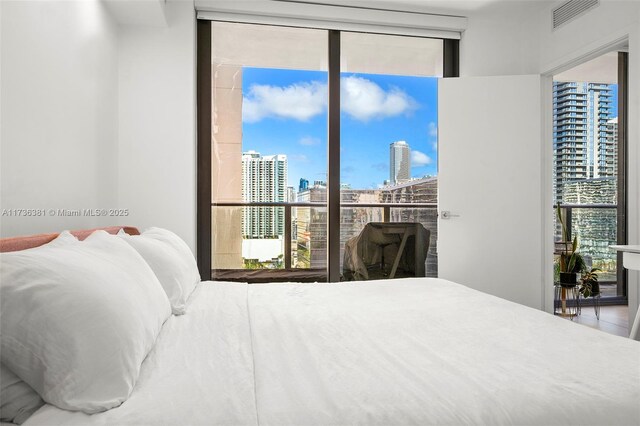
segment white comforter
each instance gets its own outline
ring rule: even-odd
[[[440,279],[410,279],[350,284],[277,284],[255,285],[202,283],[197,289],[186,316],[171,318],[165,325],[156,346],[143,365],[141,377],[131,398],[118,408],[93,416],[67,412],[46,405],[28,420],[27,424],[261,424],[265,425],[298,424],[520,424],[640,425],[640,343],[610,335]]]

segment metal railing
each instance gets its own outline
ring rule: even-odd
[[[595,204],[565,204],[555,205],[554,208],[560,207],[563,211],[563,218],[565,222],[567,234],[567,241],[573,241],[574,215],[574,210],[582,209],[597,210],[618,210],[618,204],[609,204],[597,203]],[[601,281],[601,284],[614,284],[618,282],[618,280],[614,281],[608,280],[610,281]],[[617,263],[615,268],[620,269],[620,262]]]
[[[292,215],[292,208],[327,208],[327,202],[213,202],[211,207],[239,207],[243,208],[250,207],[277,207],[284,208],[285,213],[284,234],[284,269],[291,269]],[[343,202],[339,204],[341,208],[383,208],[383,222],[390,222],[391,218],[391,208],[420,209],[426,208],[433,209],[437,209],[437,203],[363,203]]]

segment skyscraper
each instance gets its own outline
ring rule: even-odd
[[[397,141],[390,144],[390,180],[391,184],[396,184],[405,182],[410,179],[410,148],[406,141]]]
[[[567,183],[578,180],[615,176],[617,172],[616,162],[617,138],[613,133],[616,126],[611,121],[613,117],[613,86],[606,84],[579,82],[553,82],[554,130],[554,149],[555,195],[557,201],[562,202],[563,188]]]
[[[553,131],[554,165],[554,181],[555,201],[559,204],[608,204],[615,205],[617,190],[617,120],[613,117],[615,109],[613,103],[615,85],[583,82],[554,82],[553,87],[554,126]],[[571,213],[571,221],[572,235],[578,238],[581,253],[592,260],[594,266],[602,270],[599,273],[601,280],[616,280],[616,254],[611,252],[608,246],[617,242],[617,209],[602,209],[572,208]],[[561,239],[560,228],[556,228],[556,239]]]
[[[287,156],[280,154],[276,155],[262,156],[257,151],[249,151],[242,154],[242,196],[244,202],[286,202],[288,194],[287,187]],[[280,207],[249,207],[244,208],[242,224],[244,238],[276,238],[284,235],[284,209]]]

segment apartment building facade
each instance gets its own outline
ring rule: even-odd
[[[242,154],[242,196],[243,202],[259,203],[264,202],[287,202],[289,193],[287,189],[287,156],[282,154],[263,156],[255,151],[247,151]],[[246,207],[243,213],[242,222],[243,238],[262,239],[277,238],[284,235],[285,218],[283,209],[276,207]]]

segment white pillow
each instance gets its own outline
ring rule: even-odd
[[[134,248],[144,259],[149,265],[162,285],[166,293],[171,305],[173,314],[177,315],[181,315],[185,313],[187,299],[194,290],[196,284],[190,264],[186,262],[173,245],[168,242],[164,239],[158,239],[150,237],[146,234],[131,236],[120,229],[118,236],[122,238]]]
[[[0,421],[21,424],[27,419],[45,403],[36,392],[27,384],[7,368],[4,364],[0,364]]]
[[[191,294],[197,283],[201,281],[198,267],[194,255],[188,246],[179,236],[172,232],[162,228],[152,227],[143,231],[141,235],[147,238],[157,240],[168,244],[176,250],[178,257],[183,264],[185,269],[185,284],[183,288],[186,294],[185,299]]]
[[[37,392],[5,366],[4,363],[0,363],[0,421],[18,424],[21,424],[44,404]],[[63,231],[52,241],[42,246],[26,250],[31,250],[38,249],[45,246],[49,248],[56,247],[71,243],[78,243],[77,238],[68,231]]]
[[[0,258],[1,360],[12,371],[38,392],[45,401],[64,409],[95,413],[120,405],[130,394],[138,377],[142,361],[153,346],[164,321],[170,316],[171,310],[167,297],[149,266],[134,249],[121,239],[102,231],[96,231],[84,241],[2,254]]]

